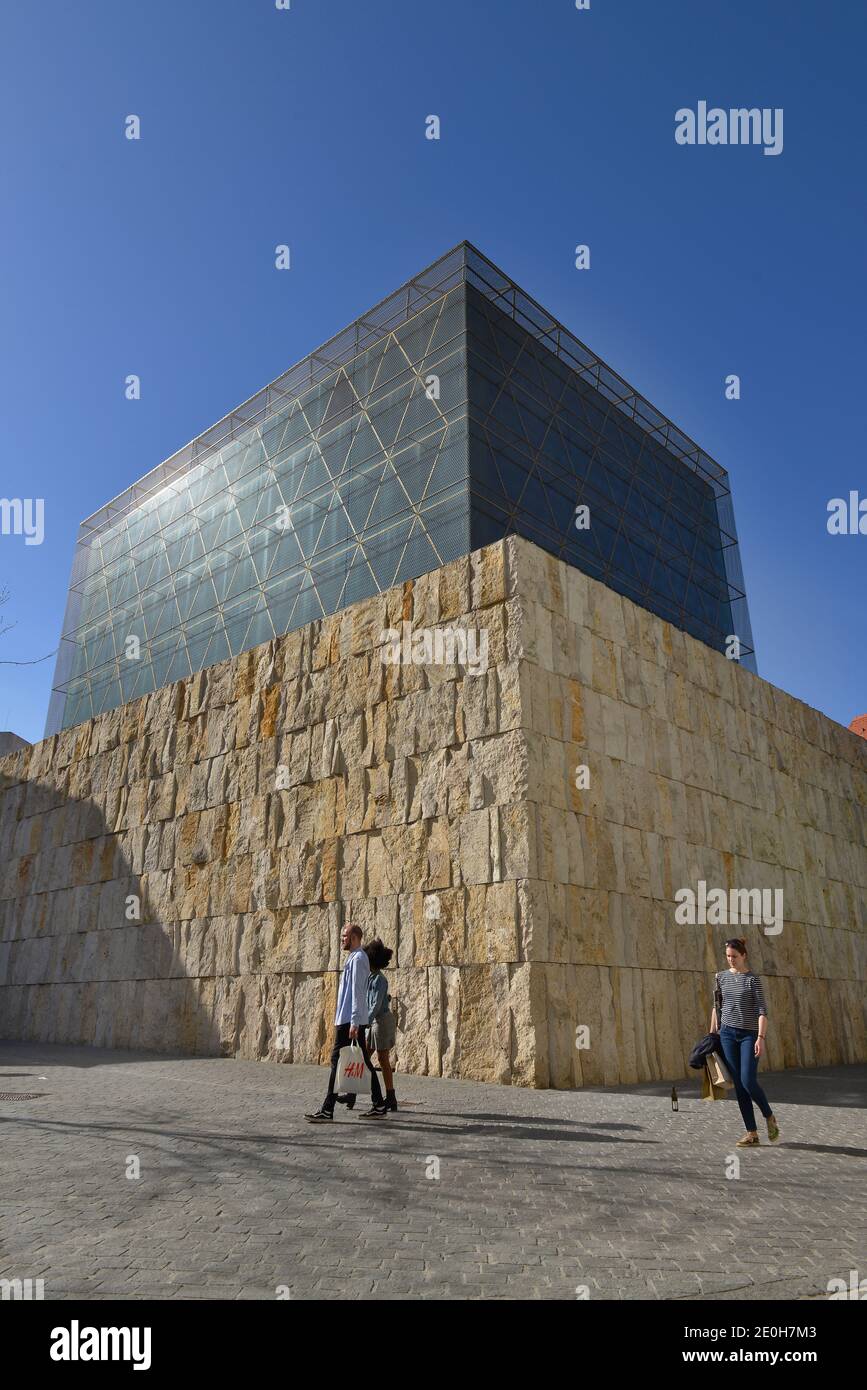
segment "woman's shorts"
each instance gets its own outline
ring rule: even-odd
[[[394,1014],[389,1011],[374,1020],[370,1027],[369,1050],[386,1051],[393,1047],[396,1039],[396,1026]]]

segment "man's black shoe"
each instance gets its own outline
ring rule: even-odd
[[[305,1119],[311,1123],[328,1123],[333,1122],[333,1112],[320,1108],[317,1112],[311,1113],[305,1113]]]
[[[369,1110],[361,1113],[361,1118],[383,1118],[387,1116],[388,1110],[384,1103],[379,1105],[373,1104]]]

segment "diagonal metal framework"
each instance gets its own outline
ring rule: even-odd
[[[457,285],[299,395],[286,397],[262,422],[233,437],[197,464],[189,461],[171,480],[110,508],[98,525],[88,524],[64,633],[68,671],[56,685],[63,698],[62,726],[68,726],[444,563],[468,549],[466,414],[463,286]],[[433,374],[439,383],[435,394],[425,384]]]
[[[78,722],[442,564],[512,530],[527,536],[718,647],[722,631],[739,631],[751,647],[727,478],[723,470],[469,244],[462,243],[81,524],[46,733]],[[597,523],[585,544],[575,544],[574,506],[588,500]]]

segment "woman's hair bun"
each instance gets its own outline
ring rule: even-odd
[[[731,947],[737,950],[739,954],[746,954],[747,952],[746,941],[742,938],[731,938],[726,941],[726,947]]]

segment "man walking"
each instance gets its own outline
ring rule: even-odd
[[[361,946],[362,928],[347,923],[341,934],[341,947],[350,954],[341,976],[335,1019],[336,1029],[327,1094],[322,1106],[314,1113],[306,1113],[305,1118],[312,1123],[332,1123],[336,1100],[335,1087],[341,1049],[357,1039],[371,1076],[371,1107],[366,1116],[377,1118],[385,1117],[387,1113],[377,1075],[372,1066],[365,1038],[368,1021],[367,989],[370,970],[368,956]]]

